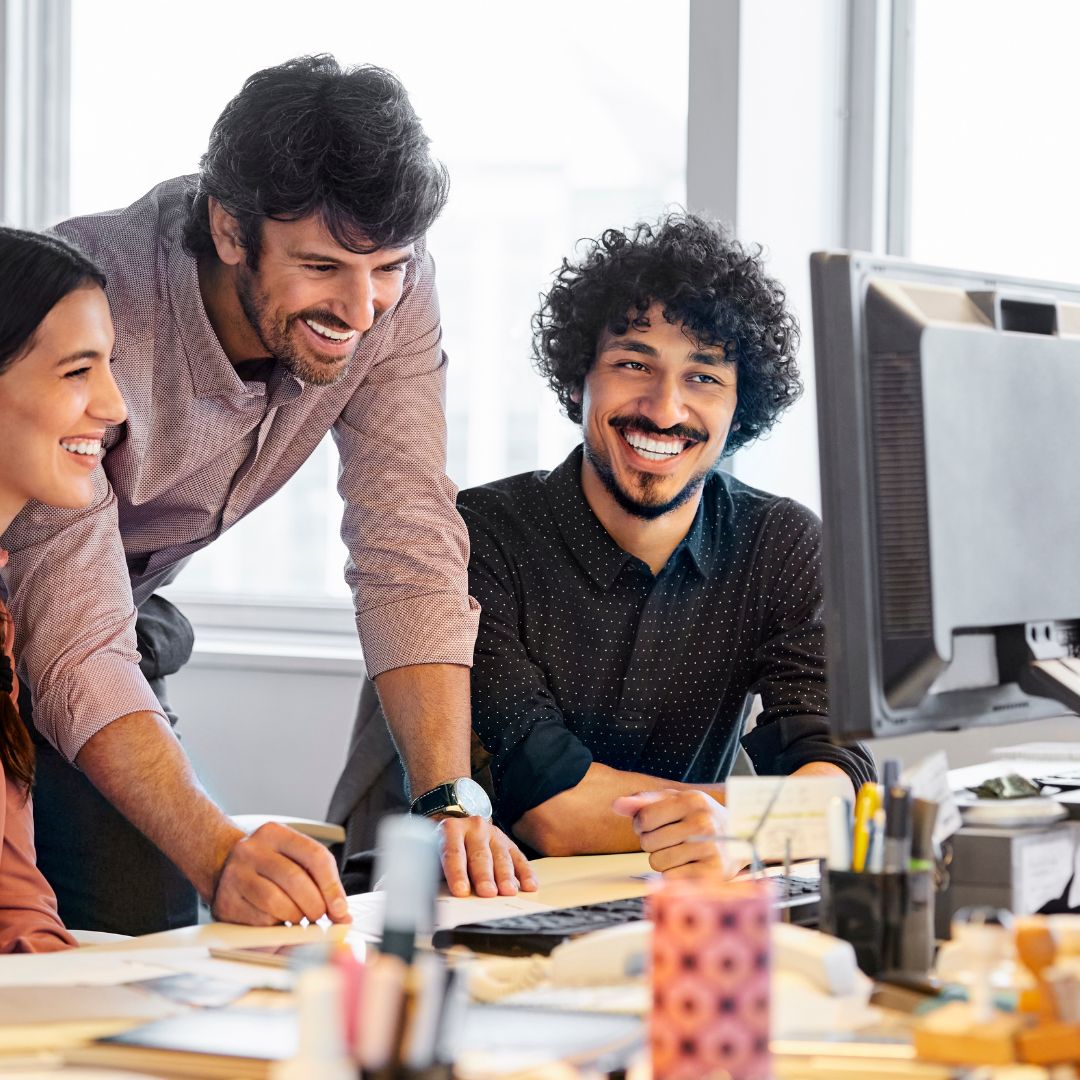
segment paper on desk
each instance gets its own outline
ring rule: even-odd
[[[937,846],[947,839],[962,826],[962,817],[949,781],[947,754],[938,750],[902,772],[902,783],[911,789],[913,798],[936,802],[938,810],[932,839]]]
[[[749,838],[758,827],[778,785],[780,792],[757,836],[756,847],[759,858],[766,861],[784,860],[786,843],[790,839],[792,859],[825,858],[828,854],[827,806],[834,796],[851,798],[851,785],[846,779],[838,777],[750,776],[728,777],[726,788],[726,804],[728,812],[728,835],[739,838]]]
[[[1065,892],[1066,886],[1074,875],[1076,860],[1076,833],[1072,828],[1050,830],[1029,838],[1027,842],[1019,846],[1019,861],[1013,873],[1013,885],[1015,892],[1015,909],[1017,914],[1027,914],[1036,912],[1050,901],[1061,898]]]
[[[75,949],[45,954],[6,956],[0,964],[0,987],[59,986],[109,986],[126,984],[173,974],[168,967],[142,961],[131,954],[109,953]]]
[[[183,1007],[155,993],[127,985],[98,986],[91,992],[84,986],[25,986],[0,988],[0,1026],[19,1026],[112,1020],[151,1021],[183,1012]]]

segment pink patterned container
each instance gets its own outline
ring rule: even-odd
[[[769,1047],[772,884],[767,881],[729,881],[713,876],[665,881],[648,900],[654,927],[652,967],[653,1004],[650,1031],[654,1080],[769,1080],[771,1069]]]

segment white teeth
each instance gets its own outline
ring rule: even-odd
[[[636,432],[623,431],[623,435],[627,442],[645,457],[651,460],[663,460],[677,455],[683,451],[689,443],[685,440],[663,440],[643,435]]]
[[[61,446],[66,450],[73,453],[86,456],[95,456],[101,452],[102,445],[100,440],[72,440],[68,441],[61,441]]]
[[[304,318],[305,323],[317,333],[335,342],[342,342],[350,340],[356,333],[355,329],[345,332],[338,332],[310,319]]]

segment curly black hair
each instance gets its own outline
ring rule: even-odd
[[[622,334],[654,304],[662,304],[664,316],[672,325],[681,325],[703,345],[721,345],[736,364],[738,401],[724,455],[728,455],[768,431],[782,412],[799,398],[803,388],[795,360],[800,336],[797,320],[787,307],[784,289],[764,272],[760,246],[744,247],[722,225],[690,213],[672,213],[653,223],[641,222],[625,232],[610,228],[597,240],[588,240],[585,256],[574,262],[565,258],[533,321],[533,357],[538,370],[556,393],[568,417],[577,424],[583,419],[579,397],[603,331]]]
[[[296,220],[318,212],[334,239],[349,251],[369,253],[385,247],[401,247],[421,237],[443,210],[450,185],[445,167],[430,156],[428,139],[400,81],[388,71],[372,65],[343,69],[331,55],[302,56],[251,75],[214,124],[185,229],[184,244],[194,256],[215,254],[208,218],[208,197],[214,197],[238,221],[250,268],[257,268],[263,219]]]

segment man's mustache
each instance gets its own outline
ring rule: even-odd
[[[661,428],[643,415],[614,417],[608,423],[617,430],[623,431],[629,429],[638,430],[648,434],[678,438],[698,442],[708,442],[708,432],[682,423],[668,428]]]

